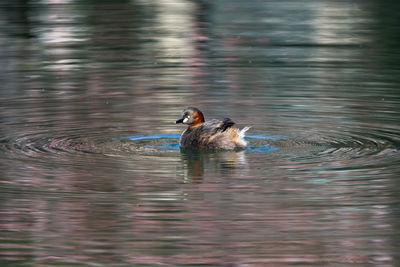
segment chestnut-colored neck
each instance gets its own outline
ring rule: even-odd
[[[205,121],[202,112],[198,111],[195,111],[193,114],[193,123],[189,125],[191,126],[189,127],[197,127],[199,126]]]

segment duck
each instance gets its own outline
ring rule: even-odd
[[[188,125],[181,135],[179,142],[180,148],[199,148],[222,149],[228,150],[243,149],[247,148],[247,141],[244,139],[245,133],[251,127],[245,127],[241,130],[232,126],[236,124],[229,118],[224,118],[223,120],[213,119],[206,121],[202,112],[197,107],[188,107],[183,110],[180,118],[176,120],[176,124],[184,124]]]

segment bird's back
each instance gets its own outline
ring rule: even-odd
[[[213,119],[205,122],[197,127],[188,127],[183,133],[180,139],[180,145],[183,147],[216,148],[228,149],[245,148],[248,143],[243,139],[244,133],[248,128],[241,130],[231,127],[235,124],[230,118],[226,118],[222,120]]]

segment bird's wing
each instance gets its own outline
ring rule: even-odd
[[[203,126],[203,130],[210,133],[211,134],[213,134],[217,132],[222,132],[226,130],[227,128],[231,127],[235,124],[230,118],[226,118],[222,120],[214,119],[205,122],[202,126]]]

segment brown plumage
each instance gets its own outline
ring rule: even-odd
[[[244,139],[244,134],[249,128],[248,126],[241,130],[233,127],[234,123],[231,119],[227,118],[220,120],[214,119],[207,121],[205,121],[203,113],[198,109],[194,107],[188,107],[183,110],[181,118],[176,121],[176,123],[188,124],[188,128],[182,133],[180,140],[180,146],[184,148],[210,148],[233,149],[242,149],[246,147],[247,143]]]

